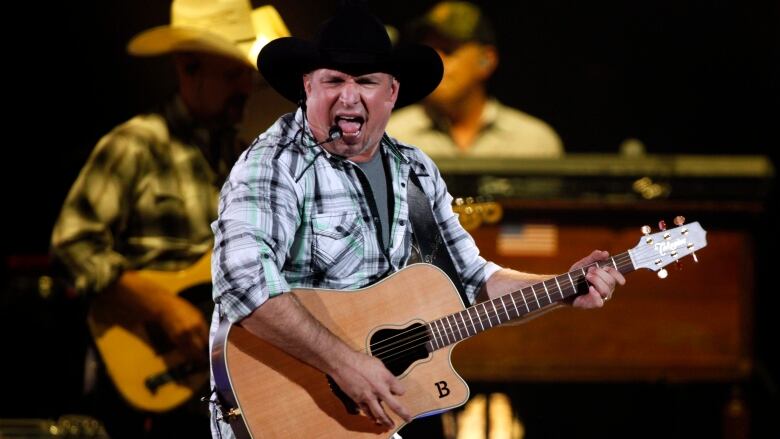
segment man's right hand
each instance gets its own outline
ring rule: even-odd
[[[182,354],[194,361],[202,361],[207,358],[208,330],[204,318],[198,309],[189,302],[176,296],[168,295],[159,302],[155,318],[167,337]]]
[[[345,357],[335,369],[331,375],[339,386],[358,406],[364,415],[370,418],[377,424],[392,428],[394,424],[382,404],[385,403],[390,409],[407,422],[411,420],[411,416],[397,398],[404,394],[405,390],[403,385],[384,365],[379,359],[357,352],[353,352]]]
[[[283,294],[268,300],[240,322],[245,329],[284,350],[289,354],[331,376],[345,394],[355,402],[365,415],[372,419],[375,423],[391,428],[395,424],[387,414],[383,403],[404,420],[409,421],[411,417],[406,409],[396,398],[404,393],[404,387],[396,377],[388,370],[380,360],[364,353],[355,351],[318,322],[295,298],[293,294]]]
[[[159,285],[135,271],[125,271],[107,293],[116,295],[116,300],[130,312],[135,313],[142,319],[150,321],[160,326],[168,340],[172,342],[177,350],[194,361],[203,361],[207,360],[208,330],[205,319],[197,308],[187,301],[165,290]]]

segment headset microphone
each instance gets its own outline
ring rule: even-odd
[[[337,125],[333,125],[329,130],[328,138],[321,142],[311,146],[314,147],[322,145],[326,143],[332,142],[342,137],[343,133],[342,129]]]

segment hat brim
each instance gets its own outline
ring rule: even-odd
[[[389,54],[356,53],[335,55],[321,52],[313,43],[294,37],[278,38],[267,44],[260,52],[257,62],[258,69],[270,85],[285,98],[297,104],[304,98],[302,75],[319,68],[328,68],[355,75],[379,72],[389,73],[395,76],[401,83],[396,109],[420,100],[429,94],[438,86],[443,74],[443,64],[438,54],[432,48],[422,45],[409,45],[396,48]]]
[[[203,52],[235,59],[254,67],[251,60],[249,51],[251,43],[241,47],[218,35],[198,29],[185,27],[160,26],[141,32],[129,41],[127,48],[129,54],[137,56],[156,56],[180,52]]]

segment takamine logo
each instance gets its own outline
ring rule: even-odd
[[[655,248],[657,252],[661,255],[665,255],[665,254],[675,250],[680,247],[686,246],[686,241],[683,237],[674,241],[659,243],[655,244]]]

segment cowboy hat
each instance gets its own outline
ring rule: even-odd
[[[396,108],[422,99],[435,89],[441,80],[443,72],[442,60],[431,47],[417,44],[394,48],[383,24],[360,4],[347,2],[336,15],[323,24],[313,42],[291,37],[276,39],[262,48],[257,61],[258,69],[272,87],[283,96],[294,103],[298,103],[304,97],[302,75],[320,68],[334,69],[353,75],[381,72],[392,74],[401,84]]]
[[[130,40],[127,49],[130,54],[138,56],[154,56],[177,52],[204,52],[228,57],[242,61],[254,67],[254,62],[261,48],[270,41],[276,38],[290,36],[289,31],[273,6],[268,5],[252,10],[250,0],[173,0],[171,7],[171,24],[157,27],[141,32]]]

